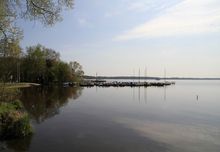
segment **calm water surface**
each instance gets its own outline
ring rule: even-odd
[[[21,152],[25,151],[36,152],[135,152],[220,152],[220,81],[176,81],[176,85],[163,88],[152,87],[144,88],[95,88],[37,88],[25,89],[21,98],[25,106],[31,117],[35,132],[31,137],[17,140],[13,140],[3,143],[7,148],[0,149],[0,151],[10,151]]]

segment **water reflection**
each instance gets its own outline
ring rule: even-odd
[[[164,86],[164,101],[166,101],[166,86]]]
[[[3,142],[3,140],[1,145],[0,143],[0,151],[5,152],[13,151],[20,152],[24,152],[28,151],[29,148],[31,144],[32,136],[31,134],[30,136],[19,139],[19,143],[18,140],[10,140]]]
[[[133,87],[132,90],[132,100],[134,101],[138,101],[139,105],[140,104],[144,102],[146,105],[148,101],[148,89],[150,88],[146,87],[142,87],[144,88],[139,87],[137,88]],[[167,99],[167,86],[162,87],[164,88],[157,88],[159,91],[159,89],[163,89],[163,95],[161,95],[162,98],[165,102]],[[137,90],[137,94],[136,96],[136,92]]]
[[[41,123],[45,120],[50,118],[58,114],[59,114],[59,109],[63,106],[68,103],[69,100],[74,100],[78,98],[82,93],[82,88],[72,88],[52,87],[34,87],[30,88],[26,88],[21,90],[22,93],[20,99],[23,103],[25,108],[30,115],[32,120],[36,121],[34,122]],[[5,152],[11,151],[22,152],[28,151],[30,147],[32,140],[32,139],[35,134],[32,135],[21,139],[17,139],[5,141],[0,141],[0,151]]]
[[[205,151],[219,152],[220,146],[220,114],[219,110],[220,104],[219,102],[220,96],[219,92],[220,88],[220,82],[192,81],[182,81],[171,87],[159,88],[152,87],[144,88],[97,88],[85,88],[81,96],[82,89],[70,88],[49,88],[45,89],[39,88],[24,90],[22,98],[27,109],[35,121],[39,124],[34,123],[35,131],[33,137],[24,140],[12,141],[6,143],[10,150],[14,151],[43,152],[54,151],[52,152],[70,151],[91,152],[89,151],[102,152],[132,152],[136,151],[141,152],[158,152],[162,151],[177,152],[207,152]],[[198,96],[199,102],[194,103]],[[56,113],[60,114],[52,118]]]
[[[50,118],[57,114],[59,114],[59,108],[65,105],[68,101],[68,99],[76,99],[80,96],[82,92],[82,88],[71,88],[53,87],[32,87],[34,88],[23,89],[21,98],[20,98],[31,117],[33,119],[38,123],[42,122],[46,119]]]

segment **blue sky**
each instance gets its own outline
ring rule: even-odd
[[[35,45],[39,43],[60,52],[62,59],[66,61],[77,61],[81,63],[87,75],[95,75],[96,71],[100,75],[116,76],[121,75],[133,75],[134,70],[137,76],[139,67],[143,76],[145,67],[147,67],[149,76],[163,76],[164,67],[166,68],[168,76],[199,77],[220,77],[220,0],[124,0],[75,0],[75,5],[73,10],[63,12],[63,21],[51,27],[43,27],[40,23],[24,21],[19,23],[24,30],[24,37],[22,41],[22,47],[25,48],[26,46]]]

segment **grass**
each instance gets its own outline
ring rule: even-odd
[[[29,116],[28,115],[26,111],[25,113],[23,106],[21,102],[17,100],[17,101],[12,102],[8,103],[1,102],[0,105],[0,139],[8,139],[27,136],[31,134],[33,130],[32,129],[30,122]]]
[[[11,103],[3,103],[5,102],[0,103],[0,115],[1,115],[10,111],[17,110],[21,110],[23,107],[22,103],[18,100],[16,101],[15,101]]]
[[[0,86],[4,86],[3,87],[11,89],[16,88],[14,89],[19,88],[25,88],[33,86],[38,86],[41,84],[33,83],[4,83],[6,84],[0,83]]]

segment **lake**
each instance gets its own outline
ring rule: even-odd
[[[39,87],[23,89],[21,99],[31,118],[34,129],[34,134],[27,138],[16,140],[11,140],[4,143],[5,148],[0,149],[0,151],[31,152],[127,152],[220,152],[220,81],[203,81],[197,80],[193,81],[185,80],[178,80],[175,85],[164,87],[132,88],[128,87],[120,88],[102,88],[98,87],[88,88],[43,88]]]

